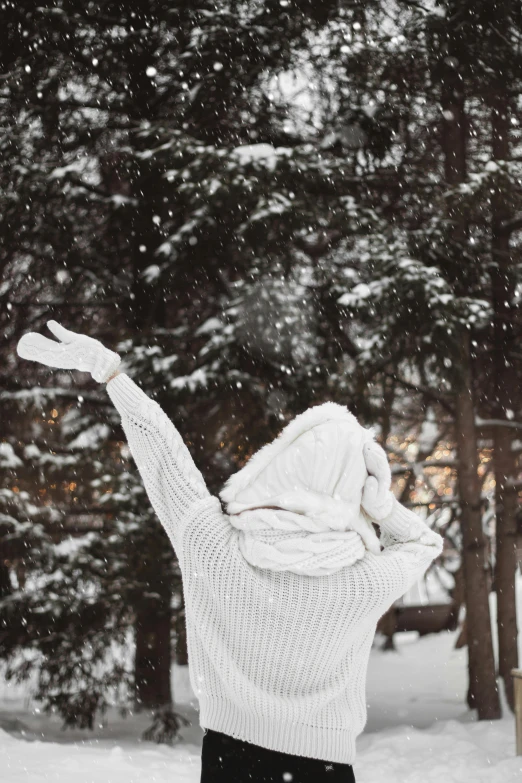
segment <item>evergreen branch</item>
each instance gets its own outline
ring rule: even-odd
[[[39,387],[21,388],[15,391],[11,390],[4,390],[0,391],[0,400],[4,400],[27,399],[33,396],[36,397],[47,395],[50,397],[60,397],[64,399],[73,399],[77,400],[80,395],[84,400],[100,404],[106,404],[107,400],[94,393],[84,391],[81,389],[73,390],[50,388],[37,386]],[[66,453],[70,455],[71,451]]]
[[[500,227],[502,234],[507,234],[509,235],[521,229],[522,229],[522,214],[519,214],[511,219],[502,223]]]
[[[446,411],[452,415],[454,415],[454,411],[453,407],[446,398],[438,394],[430,388],[417,385],[400,377],[396,374],[382,369],[383,374],[401,385],[402,387],[415,392],[441,405]]]
[[[77,301],[78,302],[61,301],[28,301],[22,302],[10,301],[9,304],[13,307],[23,308],[26,307],[42,307],[46,308],[51,307],[64,308],[97,309],[103,307],[113,307],[122,303],[132,301],[130,297],[121,296],[121,297],[116,298],[102,302],[93,303]]]
[[[476,426],[481,429],[488,427],[505,427],[515,429],[522,429],[522,422],[517,422],[508,420],[500,419],[481,419],[478,415],[475,420]]]

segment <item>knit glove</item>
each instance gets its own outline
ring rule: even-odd
[[[364,487],[361,504],[365,512],[376,521],[383,520],[391,513],[395,497],[391,491],[391,471],[386,454],[381,446],[374,441],[367,441],[363,447],[363,454],[368,474]]]
[[[121,360],[120,356],[111,350],[104,347],[100,341],[82,334],[78,334],[65,328],[53,320],[48,320],[47,325],[51,332],[62,342],[57,342],[35,332],[26,333],[19,341],[17,347],[17,352],[19,356],[25,359],[36,361],[51,367],[69,370],[73,369],[90,373],[97,382],[105,382],[113,374],[120,364]]]

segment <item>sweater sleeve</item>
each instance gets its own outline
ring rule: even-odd
[[[373,582],[372,595],[372,602],[375,603],[380,616],[399,598],[421,578],[429,566],[442,551],[444,538],[434,531],[416,514],[403,506],[395,499],[391,513],[380,522],[382,551],[378,554],[370,556],[371,570],[370,578]]]
[[[110,398],[121,416],[122,424],[133,457],[144,483],[150,502],[174,546],[180,541],[181,529],[195,504],[211,497],[203,479],[179,433],[158,403],[150,399],[140,387],[125,373],[120,373],[108,382],[106,387]]]

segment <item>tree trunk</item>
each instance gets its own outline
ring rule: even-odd
[[[138,608],[135,624],[136,641],[135,656],[135,699],[137,708],[156,708],[172,704],[172,698],[170,674],[171,655],[170,638],[171,613],[165,605],[159,612],[156,601],[152,607],[149,602],[145,602]]]
[[[495,669],[488,596],[488,584],[485,557],[485,540],[482,527],[480,489],[477,468],[478,461],[474,417],[474,410],[469,352],[469,335],[462,348],[462,363],[463,383],[456,396],[456,432],[458,459],[459,490],[461,507],[461,522],[463,542],[463,569],[465,581],[466,609],[466,624],[468,644],[469,674],[469,707],[477,709],[479,719],[497,719],[501,717],[501,711]]]
[[[485,557],[485,543],[481,517],[480,484],[477,471],[478,457],[472,372],[470,331],[463,327],[455,337],[459,355],[457,371],[454,376],[455,421],[462,536],[463,540],[463,569],[465,584],[469,679],[468,706],[477,709],[479,719],[496,719],[502,717],[495,670]],[[443,144],[445,179],[454,189],[467,178],[467,148],[468,122],[465,110],[464,84],[458,67],[461,57],[459,34],[448,23],[445,46],[441,54],[441,70],[443,121]],[[462,249],[467,248],[467,213],[462,209],[459,196],[447,199],[447,216],[451,226],[448,247],[448,273],[452,275],[457,295],[464,297],[469,295],[474,275],[473,262],[466,259]]]
[[[9,568],[0,558],[0,601],[8,597],[12,592],[12,588]],[[2,648],[3,644],[3,637],[8,627],[8,622],[5,616],[3,616],[3,612],[0,608],[0,659],[2,658],[3,652]]]
[[[189,661],[188,660],[187,634],[186,629],[186,618],[184,609],[180,609],[176,618],[176,663],[180,666],[187,666]]]
[[[381,442],[384,449],[391,431],[391,414],[395,397],[395,383],[393,378],[384,377],[383,382],[383,403],[381,419]],[[376,629],[385,636],[385,642],[382,649],[386,651],[396,651],[394,636],[396,625],[396,606],[395,602],[380,619]]]
[[[8,567],[5,563],[0,560],[0,599],[3,599],[12,593],[12,588],[10,576],[10,571]]]
[[[494,314],[493,329],[493,354],[495,386],[495,418],[506,423],[493,427],[495,476],[496,546],[495,585],[497,599],[497,619],[499,650],[499,673],[503,680],[508,705],[514,711],[514,691],[511,670],[518,667],[515,573],[517,564],[517,526],[516,517],[518,501],[515,483],[517,470],[516,459],[512,446],[513,437],[509,419],[518,409],[518,386],[511,357],[513,342],[513,302],[515,291],[515,277],[510,247],[510,236],[503,228],[504,223],[512,217],[505,184],[500,179],[492,195],[492,262],[491,266],[492,300]],[[509,138],[509,102],[500,84],[491,99],[492,150],[494,159],[503,161],[508,159],[510,151]]]

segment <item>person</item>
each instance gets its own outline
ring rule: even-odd
[[[121,357],[93,338],[70,331],[55,321],[47,322],[57,341],[34,332],[23,335],[16,348],[20,356],[52,367],[90,372],[95,381],[106,383],[108,395],[119,412],[128,443],[152,505],[170,539],[180,563],[185,600],[190,680],[198,700],[203,737],[201,783],[239,783],[355,781],[356,739],[366,724],[365,680],[370,650],[379,617],[422,576],[442,550],[443,538],[396,500],[391,490],[391,471],[384,451],[346,408],[331,401],[311,407],[286,425],[276,439],[259,450],[227,481],[218,498],[210,493],[176,427],[156,403],[120,367]]]

